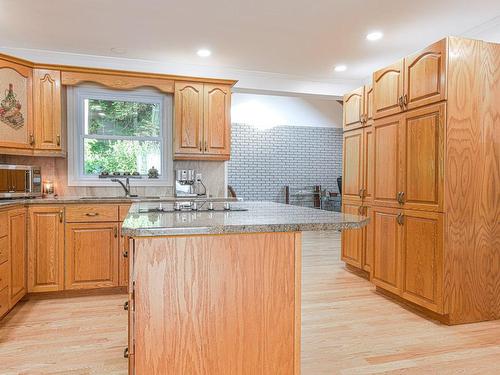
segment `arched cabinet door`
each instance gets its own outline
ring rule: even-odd
[[[373,75],[373,115],[375,119],[399,113],[403,110],[402,102],[403,98],[403,60],[401,60],[385,68],[375,72]]]
[[[203,83],[179,82],[175,82],[174,104],[175,108],[174,117],[174,151],[175,155],[199,155],[203,153]]]
[[[53,70],[35,69],[34,72],[33,93],[35,141],[35,148],[39,150],[49,150],[58,151],[62,150],[61,104],[61,72]]]
[[[446,99],[446,44],[447,40],[445,39],[431,45],[423,50],[405,58],[404,67],[404,104],[406,110],[415,108],[441,101]]]
[[[353,91],[344,95],[343,102],[343,127],[344,131],[346,131],[359,128],[363,126],[364,96],[364,87],[361,87]]]
[[[205,84],[204,87],[204,149],[205,154],[214,155],[226,155],[229,159],[230,149],[230,96],[230,86]]]
[[[6,60],[0,59],[0,148],[17,149],[17,150],[28,149],[32,149],[34,144],[34,139],[32,117],[32,81],[33,73],[32,68],[27,66]]]

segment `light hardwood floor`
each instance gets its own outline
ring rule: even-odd
[[[423,318],[378,294],[369,282],[345,270],[343,263],[339,261],[340,239],[339,233],[303,233],[303,264],[302,375],[341,374],[441,374],[500,374],[500,321],[489,322],[449,327]],[[33,299],[22,303],[0,322],[0,374],[79,374],[126,374],[127,364],[122,354],[126,344],[126,314],[122,307],[126,295],[106,295],[71,298]]]

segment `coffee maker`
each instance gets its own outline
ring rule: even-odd
[[[190,169],[186,170],[185,168],[181,170],[176,170],[176,178],[175,197],[197,197],[197,194],[195,190],[196,175],[194,170]]]

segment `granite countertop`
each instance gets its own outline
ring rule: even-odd
[[[26,199],[22,198],[18,199],[4,199],[0,200],[0,209],[18,206],[22,206],[44,204],[93,204],[97,203],[101,204],[105,203],[114,204],[120,204],[144,202],[165,202],[188,201],[204,201],[208,198],[181,198],[164,196],[162,197],[136,197],[132,198],[122,197],[104,197],[61,196],[48,198],[34,198]],[[230,201],[238,201],[233,198],[210,198],[210,200],[215,202]]]
[[[148,236],[208,234],[266,232],[313,231],[350,229],[361,228],[368,224],[369,219],[365,217],[290,205],[270,202],[234,202],[231,207],[238,209],[247,209],[247,211],[234,211],[220,212],[206,211],[150,212],[145,211],[158,207],[158,203],[139,203],[133,204],[122,227],[122,234],[133,237]],[[172,209],[164,204],[163,208]]]

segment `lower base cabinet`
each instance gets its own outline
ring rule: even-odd
[[[10,263],[11,267],[10,278],[10,288],[9,303],[10,307],[16,304],[20,299],[26,295],[27,291],[27,237],[26,233],[27,223],[27,215],[25,207],[9,211],[9,232],[10,254]]]
[[[66,223],[66,264],[65,289],[84,289],[104,287],[112,287],[120,285],[118,277],[119,273],[118,259],[119,247],[119,222],[104,223]]]
[[[29,240],[28,285],[28,292],[46,292],[64,290],[64,207],[60,205],[52,206],[40,205],[29,207],[29,229],[28,236]]]
[[[390,208],[374,207],[372,216],[373,224],[373,253],[372,282],[379,287],[427,309],[440,314],[444,314],[442,291],[443,285],[443,213],[412,210],[402,210]]]
[[[372,267],[373,255],[372,226],[371,221],[367,226],[361,229],[351,230],[345,230],[341,232],[341,259],[346,263],[352,266],[370,273]],[[371,217],[372,213],[372,208],[368,205],[363,205],[362,201],[356,200],[344,199],[342,207],[342,212],[348,214],[359,215]]]

